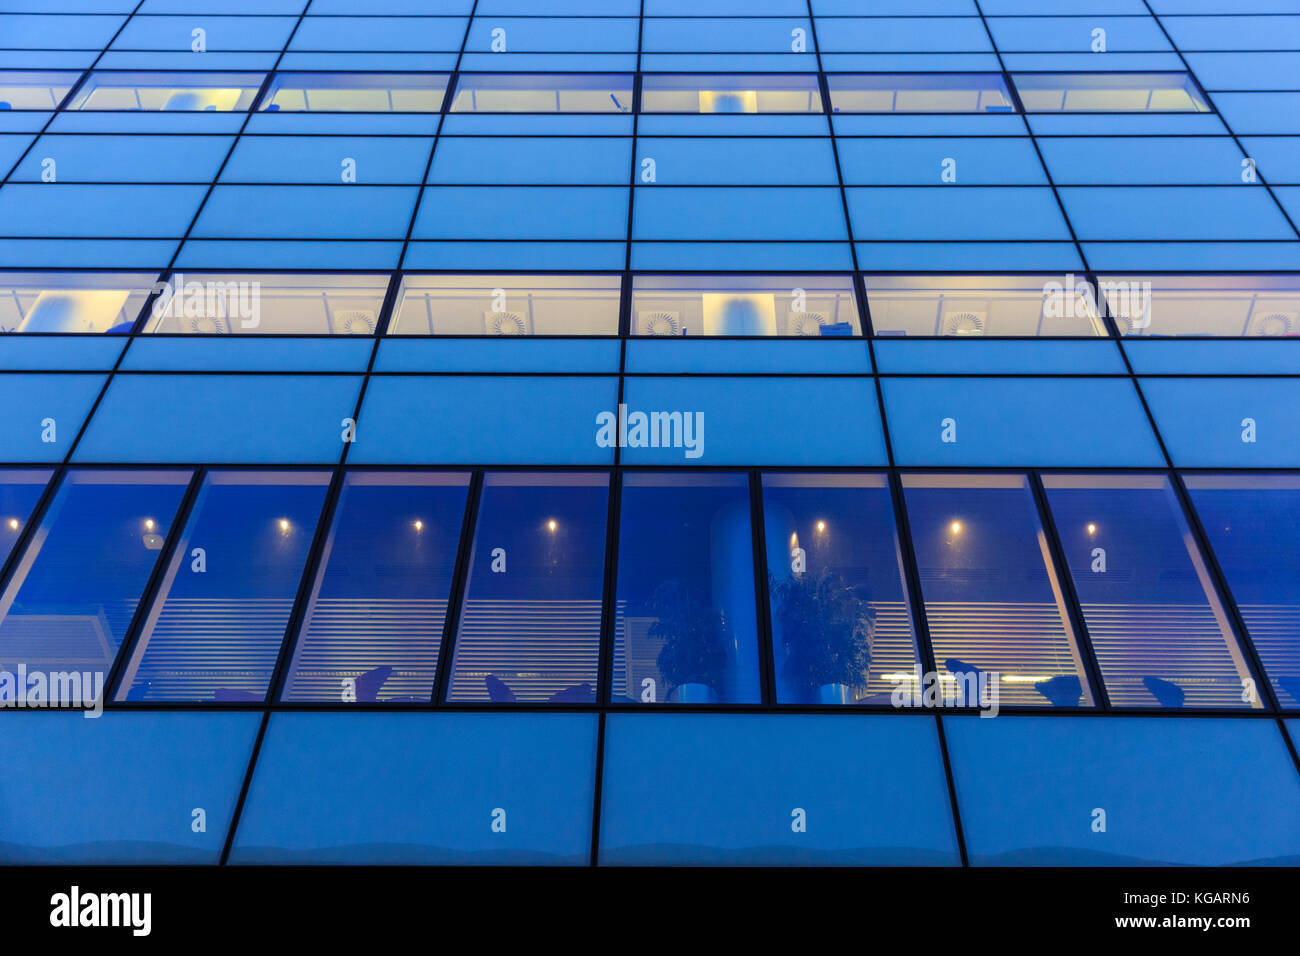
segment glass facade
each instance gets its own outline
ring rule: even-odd
[[[94,3],[70,12],[24,2],[0,8],[0,689],[0,863],[663,865],[1294,865],[1300,852],[1300,197],[1300,11],[1285,2],[941,0],[865,4],[843,0],[387,0],[361,9],[332,0]],[[176,828],[175,807],[204,807],[206,829]],[[77,780],[53,769],[75,754]]]

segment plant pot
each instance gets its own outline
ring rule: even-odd
[[[711,686],[701,683],[683,683],[672,690],[671,697],[674,702],[686,704],[705,704],[717,702],[717,693]]]
[[[817,691],[817,703],[825,704],[843,705],[853,703],[854,701],[849,685],[840,683],[831,683],[820,686]]]

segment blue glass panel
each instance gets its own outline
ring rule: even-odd
[[[748,482],[742,473],[631,473],[624,476],[622,491],[612,700],[617,702],[758,703],[760,699],[754,564]]]
[[[1300,466],[1300,382],[1292,378],[1251,378],[1141,379],[1141,387],[1175,465],[1182,467],[1280,468]]]
[[[624,462],[637,464],[738,465],[759,464],[829,466],[878,465],[887,463],[873,384],[867,377],[773,377],[767,378],[647,377],[627,379],[624,398],[629,426],[622,453]],[[683,440],[676,442],[676,422],[656,428],[655,414],[681,415]],[[636,416],[648,416],[649,426],[638,431]],[[797,434],[797,443],[788,439]]]
[[[448,699],[454,701],[589,703],[595,702],[601,630],[609,479],[606,473],[508,473],[490,473],[485,477],[455,647]]]
[[[231,863],[352,863],[585,864],[590,855],[597,720],[593,715],[482,715],[281,713],[271,718],[231,854]]]
[[[977,675],[982,703],[989,706],[1091,706],[1093,702],[1083,659],[1033,498],[1025,476],[1010,474],[964,475],[914,474],[901,478],[934,656],[944,675]],[[941,688],[962,694],[969,705],[972,686],[941,675]]]
[[[1057,379],[899,378],[883,380],[886,410],[896,458],[903,465],[1024,466],[1160,466],[1164,461],[1132,383],[1122,379]]]
[[[763,479],[763,511],[778,703],[888,704],[899,674],[912,675],[920,668],[888,480],[881,474],[764,474]]]
[[[612,413],[617,404],[617,381],[611,377],[449,376],[375,377],[369,385],[349,461],[385,464],[404,463],[603,464],[612,462],[613,447],[597,443],[599,414]]]
[[[0,665],[12,672],[21,664],[30,672],[74,671],[101,687],[122,643],[191,477],[187,471],[73,470],[66,475],[0,598]]]
[[[1295,865],[1300,861],[1300,779],[1273,720],[1136,718],[1006,718],[946,717],[943,721],[970,862],[979,865]]]
[[[1282,707],[1300,707],[1300,555],[1295,544],[1300,538],[1300,478],[1295,475],[1222,475],[1185,475],[1184,482],[1256,650]]]
[[[607,720],[601,815],[600,862],[608,864],[687,864],[958,865],[959,859],[937,737],[932,719],[893,716],[613,714]]]
[[[328,472],[216,472],[208,473],[116,691],[117,700],[257,702],[266,696],[330,478]]]
[[[183,375],[118,373],[77,447],[76,459],[93,462],[156,462],[162,460],[210,462],[329,463],[336,462],[342,449],[343,419],[353,416],[360,379],[356,376],[330,375]]]
[[[260,720],[258,713],[112,713],[86,720],[79,713],[5,713],[5,732],[0,735],[0,759],[8,769],[0,779],[0,861],[7,863],[72,864],[216,864],[220,858]],[[195,826],[201,812],[204,827]]]
[[[518,138],[506,137],[443,137],[435,151],[428,182],[442,184],[626,184],[629,176],[631,146],[630,139],[606,138],[572,138],[553,135],[545,137]]]
[[[351,472],[345,479],[281,699],[297,701],[362,702],[430,702],[462,524],[469,478],[467,473],[381,472]]]
[[[1047,475],[1042,480],[1111,705],[1129,707],[1262,707],[1251,672],[1167,477],[1160,475]]]

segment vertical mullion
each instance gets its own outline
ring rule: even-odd
[[[590,865],[594,866],[598,864],[603,782],[603,768],[606,733],[606,708],[612,696],[612,673],[616,638],[617,610],[617,566],[622,483],[621,471],[611,470],[610,475],[606,527],[605,558],[599,662],[595,700],[598,708],[597,719],[597,737],[593,781],[592,826],[590,846]]]
[[[158,597],[162,582],[176,554],[208,473],[204,465],[195,468],[169,529],[166,541],[158,556],[104,685],[103,695],[106,706],[113,704],[124,671],[155,601]]]
[[[895,531],[900,548],[908,601],[913,622],[913,631],[921,664],[924,673],[937,673],[937,665],[928,624],[917,562],[911,534],[901,473],[891,469],[887,477],[894,513]]]
[[[758,656],[760,671],[760,701],[767,709],[774,709],[777,704],[775,673],[775,658],[770,617],[770,600],[768,580],[765,524],[763,507],[762,474],[757,468],[748,472],[751,519],[751,535],[753,544],[756,612],[756,639],[759,643]]]
[[[344,468],[340,465],[335,467],[321,510],[295,597],[266,693],[265,702],[272,705],[279,700],[286,679],[288,667],[300,636],[300,631],[305,621],[307,606],[311,600],[325,545],[329,538],[345,478]]]
[[[47,466],[52,473],[17,538],[7,559],[0,567],[0,594],[3,594],[12,575],[28,550],[40,525],[44,518],[68,471],[68,465],[57,465]],[[35,466],[34,470],[38,469],[42,466]]]
[[[1194,542],[1200,552],[1222,605],[1229,618],[1239,645],[1249,661],[1256,680],[1256,689],[1260,692],[1266,708],[1275,712],[1282,710],[1281,703],[1274,692],[1267,672],[1250,636],[1249,629],[1242,615],[1198,513],[1184,483],[1182,476],[1177,470],[1171,470],[1169,478],[1179,504],[1183,511]]]
[[[223,867],[227,864],[258,760],[270,719],[270,710],[263,709],[261,713],[258,731],[253,744],[248,762],[220,855],[218,865]]]
[[[475,469],[472,474],[467,494],[452,586],[449,596],[442,637],[437,658],[437,670],[431,699],[434,704],[444,703],[449,689],[456,633],[458,629],[465,589],[469,575],[478,512],[484,481],[484,469]]]
[[[1067,612],[1081,656],[1084,660],[1088,678],[1092,682],[1096,697],[1096,707],[1103,710],[1111,710],[1112,706],[1098,659],[1090,636],[1077,592],[1074,585],[1072,573],[1039,472],[1034,470],[1028,474],[1027,478],[1039,517],[1040,524],[1047,539],[1051,559],[1056,566],[1055,572],[1067,605]]]

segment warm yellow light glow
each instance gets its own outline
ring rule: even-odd
[[[816,524],[816,530],[820,533],[824,533],[826,529],[826,523],[823,521],[818,521]]]
[[[424,526],[422,520],[416,520],[413,525],[416,531],[422,531]]]
[[[12,518],[8,520],[8,525],[11,530],[18,530],[20,522],[16,518]]]
[[[287,532],[290,527],[290,522],[286,519],[279,519],[279,527],[282,532]]]
[[[1052,677],[1045,675],[1030,675],[1004,674],[1001,679],[1005,682],[1012,683],[1033,683],[1047,681]]]
[[[1087,531],[1090,535],[1096,533],[1097,527],[1094,522],[1087,525]]]
[[[145,528],[149,531],[153,531],[155,527],[155,523],[153,519],[146,519],[144,523]]]
[[[547,527],[549,531],[554,532],[557,530],[558,525],[556,519],[550,519],[547,523]]]
[[[962,529],[962,524],[958,521],[953,521],[950,526],[950,530],[953,534],[957,534],[961,533]]]

